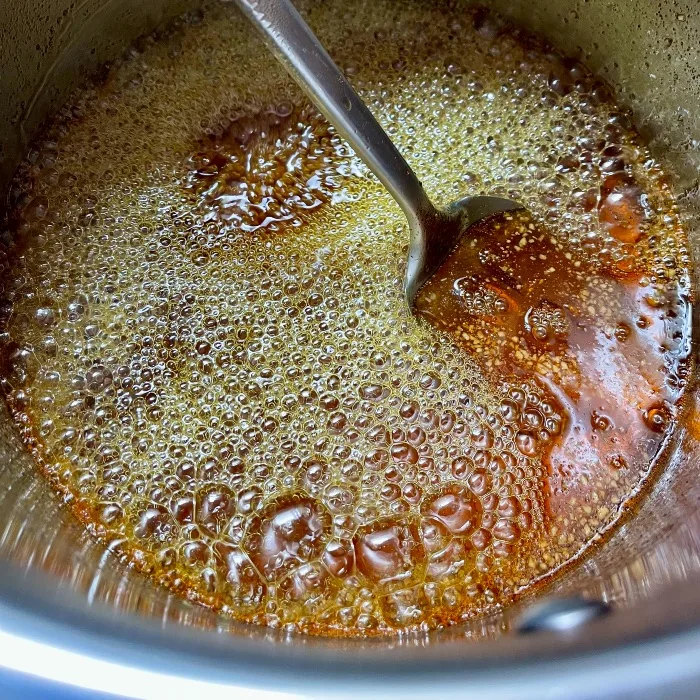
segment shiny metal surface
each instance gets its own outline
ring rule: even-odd
[[[204,697],[207,689],[223,697],[347,696],[357,694],[411,697],[443,696],[451,691],[463,697],[642,697],[696,697],[700,686],[700,478],[700,416],[697,386],[691,387],[686,402],[686,427],[676,433],[634,518],[629,518],[578,567],[562,574],[549,589],[552,593],[605,600],[615,608],[611,614],[566,634],[548,631],[519,636],[510,631],[520,609],[433,634],[371,641],[310,639],[237,624],[154,587],[86,535],[36,472],[1,404],[0,414],[0,665],[132,697]],[[605,0],[493,0],[489,4],[582,59],[613,84],[657,156],[675,175],[674,183],[688,227],[693,257],[700,258],[700,21],[696,0],[620,2],[617,6]],[[175,15],[194,8],[197,0],[43,0],[0,3],[0,187],[2,191],[43,118],[66,100],[71,90],[103,61],[112,59],[138,36]]]
[[[519,203],[504,198],[489,196],[465,197],[439,210],[429,199],[419,179],[301,16],[289,0],[236,0],[237,5],[263,37],[266,43],[302,89],[376,176],[400,206],[408,221],[410,238],[404,284],[404,291],[407,303],[412,308],[418,290],[440,266],[468,226],[491,214],[522,208]]]
[[[601,600],[573,596],[560,598],[545,598],[528,607],[515,623],[515,630],[522,634],[529,634],[542,631],[565,632],[570,632],[583,627],[595,620],[603,617],[612,611],[612,607],[608,604]]]

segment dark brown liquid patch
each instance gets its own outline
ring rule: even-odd
[[[540,454],[549,471],[549,512],[565,512],[571,490],[585,501],[587,489],[608,472],[653,458],[674,423],[677,403],[687,376],[689,305],[687,293],[673,285],[661,290],[644,282],[644,269],[631,248],[622,264],[591,256],[557,243],[555,236],[524,211],[494,215],[469,227],[457,247],[420,292],[416,300],[416,312],[472,355],[495,381],[519,381],[521,377],[537,384],[546,396],[546,408],[522,411],[522,429],[514,439],[523,454]],[[641,189],[629,176],[615,175],[603,181],[600,220],[620,241],[637,242],[641,237]],[[523,406],[509,400],[502,405],[503,414],[519,413]]]

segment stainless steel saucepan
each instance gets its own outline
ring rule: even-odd
[[[90,540],[50,491],[24,451],[4,407],[0,403],[0,679],[3,668],[129,697],[238,697],[267,698],[312,695],[341,698],[362,694],[386,697],[446,697],[450,692],[461,698],[698,697],[700,685],[700,395],[693,386],[687,395],[685,428],[677,432],[669,449],[669,463],[639,511],[581,566],[555,581],[542,607],[527,601],[501,615],[427,635],[361,641],[311,638],[237,624],[158,589]],[[671,173],[689,229],[694,260],[700,260],[700,9],[694,0],[492,0],[488,4],[517,23],[543,34],[568,54],[576,54],[617,89],[620,100],[632,108],[638,127]],[[195,0],[6,0],[0,4],[0,189],[2,193],[39,124],[89,74],[135,39],[175,15],[197,8]]]

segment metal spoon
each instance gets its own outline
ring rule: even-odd
[[[404,285],[405,299],[412,309],[417,292],[436,271],[454,247],[462,233],[473,223],[492,214],[522,208],[521,204],[504,198],[489,196],[464,197],[443,209],[436,208],[429,199],[416,175],[289,0],[236,0],[237,4],[262,34],[267,44],[307,95],[377,177],[400,206],[409,222],[410,242]]]

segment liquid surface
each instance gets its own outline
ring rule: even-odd
[[[230,6],[213,6],[138,44],[126,58],[72,100],[29,155],[10,191],[0,309],[3,387],[19,428],[37,463],[92,533],[160,584],[244,621],[313,633],[366,636],[449,625],[503,606],[574,559],[615,522],[649,475],[651,461],[673,427],[687,372],[688,264],[684,235],[666,179],[605,89],[580,66],[484,13],[443,2],[300,2],[310,22],[417,172],[434,201],[448,203],[468,193],[501,194],[525,203],[534,218],[517,215],[476,226],[419,297],[420,319],[407,313],[401,287],[408,231],[400,210],[328,125],[307,103]]]
[[[562,245],[547,227],[537,223],[526,210],[491,217],[469,228],[451,255],[418,294],[416,311],[478,361],[486,374],[501,382],[532,381],[545,400],[543,406],[530,408],[522,399],[501,403],[501,415],[509,420],[519,417],[519,429],[513,440],[523,454],[539,454],[548,471],[545,515],[567,517],[573,508],[595,496],[604,502],[613,496],[604,492],[618,487],[609,470],[627,470],[631,464],[645,464],[655,456],[672,422],[685,381],[689,314],[687,299],[677,284],[653,285],[646,276],[643,260],[632,253],[617,259],[592,247],[587,250]],[[614,204],[626,211],[641,206],[642,192],[628,176],[616,172],[603,180],[600,212],[609,200],[604,194],[622,182],[627,189]],[[640,240],[642,216],[624,220],[624,229],[613,234],[619,240]],[[568,532],[587,525],[586,518],[569,518]]]

